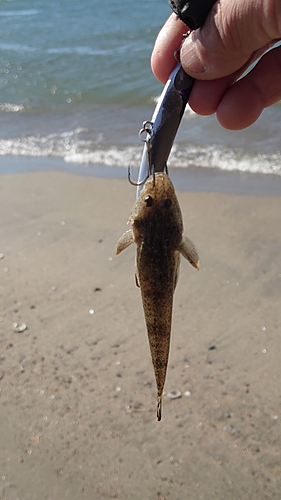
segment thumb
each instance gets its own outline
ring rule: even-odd
[[[191,33],[184,42],[181,49],[181,63],[185,71],[196,79],[211,80],[220,78],[234,73],[248,65],[268,48],[275,41],[281,37],[281,2],[277,0],[220,0],[214,6],[203,27]]]

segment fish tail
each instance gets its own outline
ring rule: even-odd
[[[157,420],[160,421],[161,421],[162,407],[162,393],[161,395],[157,397]]]

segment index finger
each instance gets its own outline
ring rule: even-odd
[[[176,64],[174,54],[180,47],[183,39],[183,35],[187,32],[188,28],[173,12],[160,31],[156,40],[154,48],[151,57],[151,67],[155,77],[163,83],[165,83]]]

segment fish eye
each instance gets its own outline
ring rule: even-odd
[[[147,196],[146,196],[144,200],[147,206],[150,207],[153,205],[154,201],[154,199],[149,195]]]
[[[169,208],[171,205],[172,204],[171,199],[168,198],[163,201],[163,205],[165,208]]]

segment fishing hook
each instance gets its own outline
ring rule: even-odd
[[[147,175],[142,181],[136,182],[135,182],[131,180],[130,167],[128,167],[128,180],[130,184],[137,187],[141,186],[145,183],[149,176],[149,172]]]
[[[134,186],[139,187],[143,185],[151,174],[153,169],[151,163],[151,157],[150,153],[151,149],[151,140],[153,136],[154,132],[153,131],[153,123],[150,121],[144,121],[142,127],[139,132],[139,139],[146,144],[147,152],[147,165],[148,169],[146,177],[142,180],[137,182],[132,181],[131,178],[130,171],[130,167],[128,167],[128,182]],[[142,137],[145,132],[148,135],[144,138]],[[154,184],[155,182],[155,176],[154,178]]]

